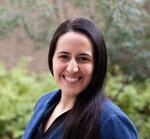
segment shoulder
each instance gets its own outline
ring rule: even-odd
[[[55,90],[53,91],[44,93],[44,95],[40,96],[35,106],[35,111],[42,108],[44,105],[47,105],[51,102],[53,104],[60,94],[60,90]]]
[[[132,122],[124,112],[116,105],[111,101],[111,100],[107,99],[103,102],[102,106],[101,119],[101,132],[102,138],[106,139],[110,138],[109,139],[117,138],[122,139],[126,138],[131,139],[137,139],[137,131],[133,123]]]

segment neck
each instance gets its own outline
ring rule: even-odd
[[[74,105],[75,99],[75,97],[66,96],[62,95],[60,100],[58,104],[59,107],[61,111],[67,111],[71,109]]]

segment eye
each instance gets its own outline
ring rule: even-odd
[[[88,62],[89,60],[89,58],[85,57],[80,57],[78,58],[79,62],[84,63]]]
[[[69,56],[67,55],[60,55],[59,58],[64,61],[69,60]]]

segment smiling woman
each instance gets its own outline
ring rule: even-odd
[[[49,52],[48,60],[49,68],[55,80],[59,87],[59,89],[46,94],[39,99],[36,105],[34,113],[29,123],[26,128],[23,139],[137,139],[137,132],[135,127],[130,119],[126,115],[123,111],[104,95],[104,85],[106,77],[107,69],[107,53],[106,49],[105,42],[102,35],[99,30],[94,23],[87,19],[83,18],[77,18],[70,20],[68,20],[61,24],[56,30],[51,41]]]

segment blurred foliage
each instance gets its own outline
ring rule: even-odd
[[[29,38],[30,37],[31,38],[37,47],[45,46],[46,42],[48,42],[51,35],[51,31],[54,29],[56,22],[56,21],[53,15],[54,14],[53,11],[54,7],[53,7],[49,4],[47,0],[38,1],[34,0],[28,1],[30,0],[19,1],[21,0],[9,0],[4,4],[0,4],[0,37],[6,37],[6,35],[14,33],[13,32],[13,31],[15,28],[16,27],[24,28],[25,31]]]
[[[41,93],[46,92],[52,89],[56,88],[56,86],[51,78],[51,76],[47,76],[47,74],[42,74],[39,76],[33,73],[28,73],[23,65],[19,65],[19,66],[8,71],[1,65],[0,68],[0,119],[0,138],[3,139],[20,139],[20,136],[23,134],[25,127],[26,124],[30,118],[34,108],[35,103],[37,99],[41,94]]]

